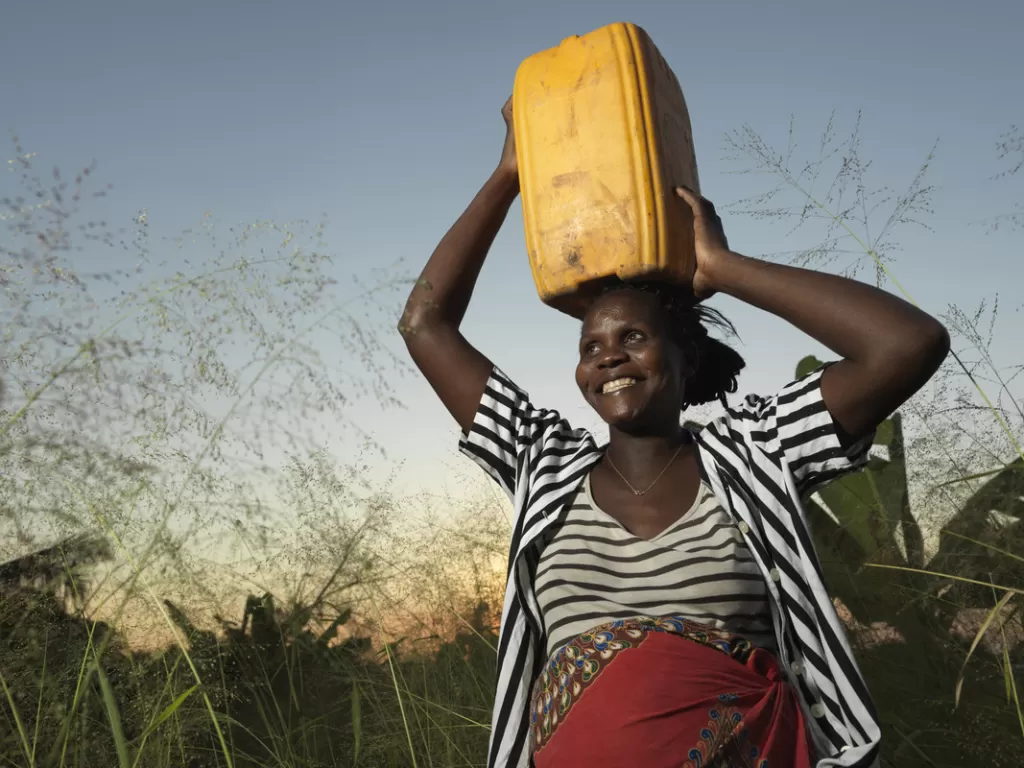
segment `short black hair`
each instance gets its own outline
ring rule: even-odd
[[[733,324],[717,310],[695,302],[693,295],[682,286],[656,281],[616,281],[605,286],[601,291],[601,296],[620,291],[636,291],[653,296],[665,314],[668,330],[674,340],[683,350],[687,368],[684,372],[686,384],[682,409],[718,401],[727,407],[726,395],[737,392],[739,372],[746,366],[743,357],[731,347],[710,335],[709,329],[714,329],[727,336],[739,337]]]

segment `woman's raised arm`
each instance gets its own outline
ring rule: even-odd
[[[465,211],[442,239],[426,264],[409,297],[399,325],[399,330],[415,363],[464,432],[469,431],[493,366],[490,360],[468,342],[459,330],[485,258],[519,191],[519,182],[515,149],[511,98],[502,109],[507,131],[503,152],[498,166]]]
[[[856,280],[744,257],[729,250],[720,220],[710,202],[687,190],[677,192],[693,209],[697,263],[693,289],[701,299],[718,291],[781,317],[844,358],[824,371],[821,381],[822,398],[845,443],[855,442],[868,435],[932,377],[948,353],[950,342],[948,332],[938,320],[892,294]]]

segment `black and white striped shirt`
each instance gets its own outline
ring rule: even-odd
[[[549,542],[545,543],[536,571],[535,588],[545,632],[547,658],[565,643],[595,626],[619,619],[642,616],[684,615],[695,621],[741,635],[755,645],[775,651],[775,640],[767,587],[739,529],[706,484],[702,483],[692,505],[671,525],[650,540],[634,536],[620,523],[601,509],[594,500],[588,475]]]
[[[801,701],[819,756],[818,767],[877,768],[880,730],[877,714],[825,585],[801,502],[818,487],[867,463],[872,436],[844,450],[821,395],[821,368],[769,398],[751,396],[695,434],[702,476],[741,531],[768,587],[779,660]],[[546,530],[564,517],[584,478],[602,454],[590,432],[571,428],[555,411],[534,408],[527,395],[495,367],[489,379],[471,430],[460,441],[460,449],[488,472],[510,496],[515,512],[499,641],[497,679],[488,768],[526,768],[530,765],[528,696],[545,657],[541,616],[535,589],[535,576]]]

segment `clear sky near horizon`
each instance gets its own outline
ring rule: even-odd
[[[522,58],[612,21],[627,20],[645,26],[680,79],[690,110],[704,193],[721,207],[774,185],[765,176],[729,174],[744,166],[724,160],[723,135],[749,123],[774,146],[785,148],[791,114],[802,146],[812,153],[833,109],[840,136],[847,133],[862,110],[862,155],[873,162],[870,183],[900,191],[911,181],[936,139],[940,143],[927,179],[936,186],[928,229],[903,229],[894,272],[927,310],[940,313],[952,302],[971,307],[1001,291],[1006,305],[997,356],[1016,353],[1024,272],[1020,232],[988,232],[982,221],[1024,199],[1024,177],[999,181],[996,141],[1011,125],[1024,123],[1024,3],[988,0],[971,5],[940,0],[840,2],[688,2],[583,0],[498,3],[471,0],[273,3],[262,0],[180,0],[174,3],[40,1],[8,4],[0,14],[0,129],[13,132],[47,164],[72,169],[97,159],[100,177],[116,186],[102,206],[112,220],[125,222],[144,206],[154,229],[172,235],[210,211],[226,222],[330,216],[330,249],[339,256],[338,276],[405,258],[411,275],[420,266],[497,162],[504,133],[499,113]],[[529,272],[518,205],[494,247],[466,322],[467,335],[542,403],[585,425],[593,425],[573,385],[576,324],[539,304]],[[408,410],[383,414],[361,411],[360,423],[383,443],[407,487],[440,490],[454,465],[456,430],[423,381],[408,377],[396,386]],[[716,300],[737,324],[748,366],[741,390],[766,391],[784,384],[800,356],[824,351],[779,321],[726,300]],[[813,241],[768,222],[726,215],[731,247],[751,255],[803,248]]]

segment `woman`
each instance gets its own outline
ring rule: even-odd
[[[940,322],[886,292],[840,277],[749,259],[730,250],[713,204],[686,189],[676,192],[694,216],[696,270],[687,292],[665,286],[615,285],[593,303],[582,323],[576,381],[584,397],[608,425],[610,439],[602,448],[587,431],[571,429],[555,412],[534,408],[527,396],[461,335],[459,328],[488,249],[519,191],[510,99],[503,110],[507,132],[499,166],[433,253],[410,296],[400,327],[413,359],[463,431],[460,448],[504,487],[516,509],[499,646],[489,766],[708,766],[877,766],[880,731],[877,716],[824,584],[801,506],[801,497],[865,463],[876,427],[930,379],[948,352],[949,338]],[[767,398],[751,396],[696,433],[680,427],[680,410],[732,394],[743,360],[706,329],[727,322],[698,303],[719,291],[780,317],[831,349],[840,359]]]

